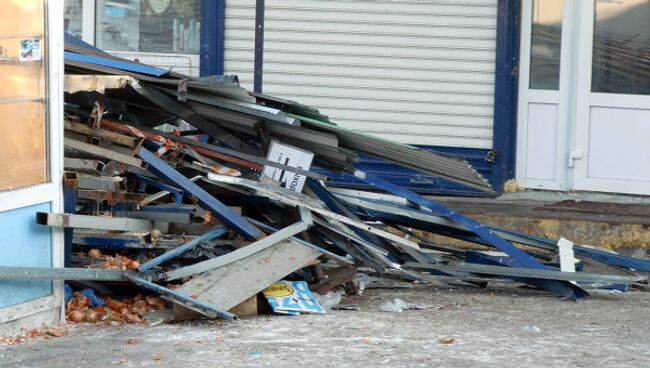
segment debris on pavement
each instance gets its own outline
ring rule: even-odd
[[[400,313],[407,310],[422,310],[426,309],[426,306],[421,304],[411,303],[405,301],[399,298],[395,298],[395,299],[391,301],[387,301],[383,302],[380,306],[380,310],[384,312]]]
[[[63,337],[68,335],[68,329],[62,326],[54,326],[56,327],[38,328],[27,330],[23,330],[22,334],[15,336],[0,336],[0,346],[5,345],[13,345],[24,342],[36,340],[40,338],[47,340],[52,337]]]
[[[322,294],[313,293],[312,295],[319,305],[326,310],[331,309],[337,309],[342,299],[342,295],[336,292],[331,291],[321,295]]]
[[[345,309],[340,293],[355,295],[370,287],[407,288],[416,283],[458,283],[482,288],[497,280],[523,284],[573,300],[589,296],[588,289],[604,288],[626,291],[633,285],[648,285],[649,261],[572,243],[568,254],[565,239],[557,241],[484,225],[357,166],[360,155],[367,155],[489,193],[490,185],[479,173],[461,158],[380,139],[340,127],[311,106],[245,90],[230,76],[195,78],[116,58],[96,48],[66,45],[64,212],[36,214],[36,224],[65,228],[66,269],[0,267],[0,279],[67,279],[72,293],[66,304],[66,316],[69,322],[106,323],[159,323],[169,320],[168,312],[210,318],[235,319],[238,307],[245,303],[253,314],[262,309],[256,304],[261,292],[275,313],[323,313],[332,308]],[[331,179],[336,176],[353,178],[372,187],[374,191],[338,187]],[[382,304],[381,311],[397,312],[425,307],[398,299]],[[430,233],[484,247],[480,250],[433,242]],[[92,283],[93,297],[83,294]],[[147,320],[147,313],[165,310]],[[320,306],[310,289],[319,294]],[[566,268],[566,258],[576,267]]]
[[[541,329],[538,327],[534,325],[526,325],[521,328],[521,331],[525,333],[531,333],[536,334],[541,333]]]
[[[133,298],[117,300],[109,297],[100,305],[93,305],[90,298],[80,292],[75,292],[72,297],[66,304],[66,318],[68,322],[73,323],[85,322],[90,323],[103,323],[107,324],[116,323],[145,323],[144,316],[148,313],[163,308],[164,304],[158,296],[147,296],[137,295]]]

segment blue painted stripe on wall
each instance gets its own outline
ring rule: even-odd
[[[51,212],[50,202],[26,207],[0,213],[0,262],[0,266],[45,267],[52,267],[52,246],[51,229],[46,226],[36,225],[35,220],[35,212]],[[0,282],[0,309],[52,294],[52,281],[20,281],[6,280]]]

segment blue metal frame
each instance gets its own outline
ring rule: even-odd
[[[222,223],[238,232],[239,234],[251,239],[261,239],[266,235],[250,223],[189,179],[170,166],[164,161],[153,154],[144,148],[139,148],[137,155],[148,164],[148,169],[161,178],[168,180],[184,190],[186,194],[190,194],[196,197],[200,204],[205,208],[211,211]]]
[[[228,320],[233,320],[237,319],[237,316],[227,311],[221,310],[209,303],[199,300],[165,287],[153,283],[138,276],[130,274],[126,274],[126,277],[132,282],[139,286],[159,294],[164,298],[178,304],[206,315],[213,318],[220,318]]]
[[[179,205],[182,204],[182,201],[184,193],[183,190],[177,188],[155,179],[152,179],[142,175],[136,174],[128,174],[128,176],[133,178],[139,182],[139,189],[142,193],[146,191],[146,186],[148,185],[160,190],[170,192],[174,197],[174,203]]]
[[[516,145],[517,81],[517,70],[519,61],[520,9],[519,0],[498,0],[497,23],[496,56],[493,137],[493,151],[496,153],[491,183],[495,192],[502,193],[504,182],[514,177]]]
[[[64,267],[71,267],[71,258],[73,242],[73,236],[74,228],[64,228]],[[76,210],[77,198],[77,190],[74,188],[70,188],[66,187],[64,190],[64,213],[74,214]]]
[[[491,196],[495,195],[474,189],[414,170],[387,162],[375,157],[364,155],[359,155],[359,163],[355,164],[355,169],[379,176],[409,190],[423,194],[439,194],[480,197]],[[417,146],[420,148],[442,153],[464,157],[481,175],[491,181],[493,165],[485,161],[490,150],[486,149],[426,146]],[[331,177],[333,181],[328,183],[329,186],[356,189],[369,189],[368,184],[351,176],[339,176],[328,171],[313,168],[313,170]]]
[[[149,270],[159,265],[177,257],[182,254],[192,249],[203,241],[208,241],[218,237],[228,232],[227,227],[219,226],[205,234],[195,238],[191,241],[164,253],[164,254],[152,259],[138,267],[138,271],[141,272]]]
[[[650,272],[650,261],[631,257],[609,252],[604,250],[576,245],[573,248],[575,253],[578,255],[589,257],[607,264],[611,266],[616,266],[644,272]],[[534,241],[544,243],[551,247],[556,247],[558,242],[545,238],[531,235],[516,231],[497,228],[493,227],[492,229],[502,231]]]
[[[225,0],[201,0],[201,24],[200,47],[200,76],[219,75],[224,75],[224,59],[225,37]]]
[[[548,269],[548,267],[539,262],[522,250],[516,247],[508,241],[502,238],[489,228],[442,205],[425,198],[413,192],[398,186],[379,177],[371,175],[363,175],[363,173],[358,173],[360,178],[370,184],[378,188],[393,194],[407,199],[412,202],[428,209],[438,216],[442,216],[463,225],[486,243],[504,252],[510,256],[512,260],[509,266],[534,269]],[[558,293],[563,296],[572,299],[578,299],[589,295],[586,291],[569,282],[557,281],[540,282],[539,287]]]
[[[65,60],[87,63],[102,66],[109,67],[115,69],[158,77],[164,76],[169,73],[169,71],[143,64],[127,61],[113,59],[106,57],[83,55],[68,51],[64,51]]]

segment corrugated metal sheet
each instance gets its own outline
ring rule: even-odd
[[[267,0],[265,24],[264,93],[299,101],[317,108],[339,125],[409,144],[490,149],[492,140],[497,0],[424,0],[420,1],[308,0]],[[226,5],[225,73],[239,75],[242,85],[252,89],[253,79],[255,1],[229,0]]]
[[[387,162],[377,158],[360,154],[359,163],[354,167],[368,174],[380,176],[385,179],[406,189],[422,194],[471,196],[475,197],[484,196],[492,196],[492,194],[460,185],[440,178]],[[492,177],[494,166],[484,160],[488,154],[489,150],[483,149],[435,147],[419,147],[442,153],[463,156],[483,177],[488,178]],[[373,189],[368,184],[349,175],[333,176],[334,182],[327,184],[331,186],[355,189]],[[322,170],[324,174],[332,175],[334,174]]]

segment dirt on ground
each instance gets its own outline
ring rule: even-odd
[[[0,348],[0,366],[64,368],[85,367],[311,367],[547,367],[650,367],[650,293],[598,291],[592,297],[576,302],[565,300],[539,291],[503,284],[487,288],[417,286],[412,289],[383,289],[366,290],[364,296],[343,301],[360,304],[359,311],[331,311],[324,315],[280,316],[267,315],[247,318],[234,322],[209,321],[148,326],[140,325],[99,326],[84,324],[71,326],[68,336],[47,340],[32,341]],[[392,313],[380,311],[380,304],[395,298],[426,305],[425,309]]]

